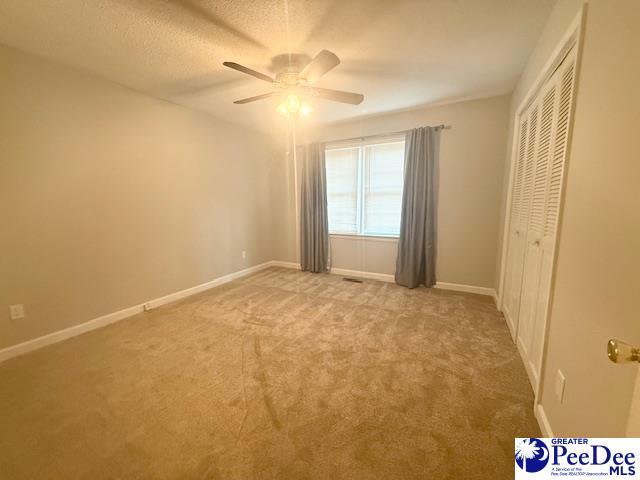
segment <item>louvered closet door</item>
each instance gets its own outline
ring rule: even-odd
[[[526,232],[529,216],[532,189],[531,184],[534,171],[534,162],[538,125],[538,106],[534,104],[522,114],[518,140],[517,155],[511,199],[509,238],[507,257],[505,291],[505,301],[503,308],[506,319],[515,335],[518,326],[526,236]]]
[[[511,199],[508,244],[508,250],[506,260],[505,299],[503,306],[503,312],[512,332],[515,336],[517,321],[517,313],[520,301],[520,289],[516,283],[517,272],[516,268],[518,264],[523,265],[518,250],[522,251],[520,240],[519,222],[520,211],[522,207],[522,189],[524,173],[524,164],[526,156],[526,143],[528,128],[527,116],[523,116],[519,126],[517,153]]]
[[[539,113],[539,126],[534,171],[531,183],[531,199],[529,220],[527,224],[520,310],[517,337],[518,347],[525,363],[532,385],[536,389],[540,371],[543,349],[545,324],[547,314],[559,209],[567,146],[567,140],[573,91],[575,64],[575,56],[572,50],[541,91],[538,97]]]

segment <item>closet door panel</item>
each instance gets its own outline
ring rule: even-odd
[[[533,387],[536,391],[543,359],[544,341],[550,294],[562,186],[565,169],[575,70],[575,52],[571,51],[546,85],[541,91],[541,112],[539,136],[530,213],[525,250],[525,261],[517,342]]]
[[[536,299],[534,315],[532,325],[532,332],[528,358],[529,366],[528,370],[530,370],[534,379],[533,385],[535,390],[537,387],[537,379],[539,378],[544,342],[545,325],[551,282],[551,273],[553,265],[553,251],[550,245],[543,245],[541,251],[541,260],[539,272],[539,277],[538,294]]]
[[[572,52],[567,58],[558,73],[557,89],[558,93],[558,116],[551,167],[550,169],[544,228],[544,236],[551,239],[556,237],[562,186],[565,169],[568,141],[569,125],[571,117],[571,109],[573,98],[575,67],[575,52]]]
[[[571,109],[574,86],[575,66],[575,52],[571,51],[554,76],[554,86],[556,94],[554,121],[554,132],[552,146],[550,151],[545,200],[544,218],[540,242],[541,254],[541,263],[539,271],[540,280],[536,294],[535,308],[533,312],[532,331],[528,359],[530,367],[527,369],[532,372],[534,389],[537,389],[537,380],[541,370],[547,316],[549,308],[549,303],[560,203],[564,173],[566,169],[566,160]]]
[[[530,212],[530,207],[533,190],[533,179],[535,171],[535,151],[537,143],[539,108],[534,102],[522,116],[523,122],[527,124],[526,135],[521,135],[520,140],[516,183],[512,194],[518,198],[517,210],[512,211],[510,227],[511,231],[509,248],[510,260],[508,267],[509,282],[507,308],[508,319],[516,332],[520,321],[520,311],[526,235]]]
[[[530,213],[527,226],[524,259],[524,267],[517,343],[533,384],[537,383],[537,376],[527,361],[531,355],[535,334],[536,312],[539,288],[542,256],[541,244],[545,214],[545,203],[555,121],[556,92],[555,85],[551,83],[546,85],[540,92],[538,103],[539,107],[539,126],[537,130],[537,140],[532,162],[532,175],[530,181]]]
[[[506,263],[504,314],[515,335],[517,324],[517,317],[520,300],[520,291],[518,275],[518,263],[522,261],[522,255],[520,237],[524,235],[520,230],[519,222],[522,205],[522,191],[528,130],[529,124],[525,115],[520,122],[516,163],[512,188],[509,228]]]
[[[527,273],[531,269],[526,265],[532,260],[527,255],[527,243],[529,239],[529,233],[528,228],[531,216],[531,210],[534,191],[536,172],[536,160],[538,151],[540,124],[540,103],[536,101],[531,106],[528,115],[528,121],[530,126],[527,141],[526,155],[524,165],[522,196],[522,207],[518,223],[520,232],[518,243],[519,258],[517,271],[519,286],[516,299],[519,303],[517,310],[517,330],[516,335],[518,346],[521,347],[523,332],[529,331],[529,299],[525,298],[528,281],[526,277]]]

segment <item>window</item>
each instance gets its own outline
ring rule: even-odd
[[[399,236],[404,167],[404,137],[372,140],[353,144],[326,146],[326,166],[329,230],[331,234],[342,234],[380,236]]]

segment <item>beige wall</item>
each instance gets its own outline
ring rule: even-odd
[[[500,216],[498,244],[498,249],[500,253],[497,257],[496,268],[496,288],[499,287],[502,257],[502,249],[504,222],[506,207],[507,190],[509,185],[510,163],[513,145],[514,126],[516,113],[551,56],[572,22],[578,13],[584,1],[580,0],[560,0],[554,7],[534,50],[531,54],[511,97],[506,155],[507,159],[503,173],[503,190],[500,205]]]
[[[213,279],[271,259],[269,188],[270,144],[260,135],[165,102],[159,101],[105,81],[0,46],[0,217],[3,223],[0,238],[0,347],[5,347]],[[27,317],[21,320],[8,320],[8,304],[24,303]],[[246,260],[241,259],[241,249],[249,252]]]
[[[278,161],[272,162],[271,202],[273,234],[273,258],[280,261],[297,262],[297,252],[296,213],[296,196],[294,174],[293,152],[290,148],[292,136],[288,133],[283,131],[275,135],[274,149],[278,154]]]
[[[397,253],[397,239],[381,238],[369,238],[342,236],[331,236],[330,240],[331,246],[331,254],[332,268],[353,270],[357,271],[379,273],[391,275],[395,274],[395,265]]]
[[[426,125],[451,124],[453,129],[443,131],[441,138],[438,225],[437,281],[488,287],[494,287],[501,186],[508,118],[509,96],[500,96],[364,118],[360,120],[297,132],[298,144],[316,140],[329,141],[365,135],[388,133]],[[394,274],[397,242],[341,238],[332,238],[333,267],[379,273]],[[295,261],[295,243],[289,240],[294,250],[280,250],[281,260]],[[292,217],[287,224],[291,225],[294,221]]]
[[[630,407],[630,412],[627,424],[626,432],[626,436],[633,437],[640,437],[640,372],[636,374],[636,379]]]
[[[556,434],[571,435],[611,436],[624,435],[637,366],[617,366],[609,362],[605,353],[607,339],[617,337],[640,345],[640,315],[638,309],[640,258],[640,165],[638,151],[637,132],[640,125],[640,58],[636,50],[640,42],[640,3],[636,0],[600,1],[589,2],[566,189],[566,194],[557,261],[557,269],[550,324],[550,336],[543,389],[542,403]],[[561,406],[555,398],[553,390],[554,375],[560,368],[567,378],[565,401]]]
[[[640,3],[635,0],[591,0],[588,5],[581,68],[578,79],[574,126],[569,161],[552,300],[546,361],[544,365],[541,404],[556,436],[616,436],[625,435],[637,365],[615,366],[606,358],[606,341],[613,336],[640,345],[640,319],[637,308],[640,289],[640,196],[638,188],[640,165],[638,158],[637,130],[640,125],[640,61],[635,47],[640,44]],[[514,95],[514,106],[519,101],[580,8],[581,1],[560,0]],[[553,392],[557,370],[562,370],[566,378],[564,402],[560,403]]]

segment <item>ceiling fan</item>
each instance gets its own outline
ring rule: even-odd
[[[356,105],[360,104],[365,98],[362,94],[316,87],[315,83],[328,72],[337,66],[340,62],[339,58],[333,53],[327,50],[322,50],[302,69],[295,66],[289,66],[277,74],[274,78],[234,62],[223,62],[224,66],[252,76],[269,83],[276,87],[276,91],[234,101],[235,104],[244,104],[272,97],[283,96],[284,100],[276,110],[287,117],[293,114],[308,115],[312,109],[310,105],[304,101],[304,98],[315,98]]]

